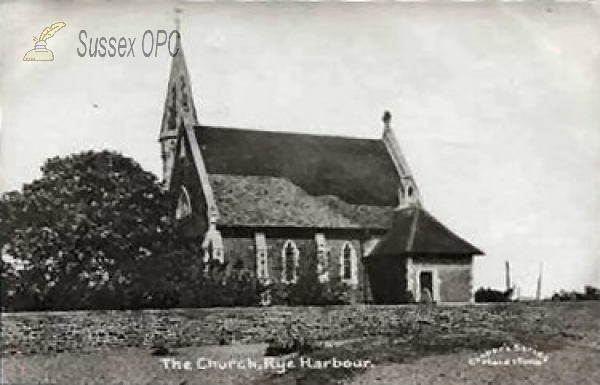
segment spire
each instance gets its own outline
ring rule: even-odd
[[[163,178],[167,185],[170,180],[171,171],[173,164],[176,141],[181,129],[185,127],[192,127],[198,124],[195,106],[193,99],[191,82],[186,63],[181,40],[181,18],[180,20],[181,9],[175,9],[176,16],[175,19],[176,28],[180,33],[177,40],[178,51],[173,57],[171,63],[170,77],[168,83],[159,138],[161,145],[163,164]]]
[[[384,126],[382,139],[394,164],[400,179],[399,198],[399,207],[414,206],[421,206],[421,197],[410,169],[394,133],[391,126],[392,116],[389,111],[385,111],[382,118]]]
[[[167,96],[165,101],[163,119],[161,127],[160,138],[172,136],[177,136],[178,126],[182,120],[185,125],[193,125],[197,124],[197,118],[196,111],[193,99],[191,83],[185,59],[183,48],[181,41],[181,35],[177,40],[177,45],[178,49],[177,54],[172,57],[171,68],[168,84]],[[176,23],[180,23],[177,18]]]

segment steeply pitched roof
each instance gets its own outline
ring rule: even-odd
[[[399,210],[395,212],[391,228],[384,238],[375,248],[371,254],[374,255],[396,255],[406,253],[454,254],[467,255],[481,255],[484,253],[452,232],[426,211],[419,207],[414,206]]]
[[[182,47],[180,45],[178,52],[172,59],[171,66],[171,70],[167,87],[167,93],[163,110],[163,114],[159,139],[172,138],[176,137],[178,133],[178,128],[182,120],[185,125],[190,126],[197,124],[197,116],[193,98],[191,82],[186,63]],[[178,45],[180,44],[178,38]]]
[[[385,206],[355,205],[349,204],[334,196],[312,196],[286,178],[266,176],[229,175],[211,174],[209,178],[220,214],[218,224],[230,226],[263,227],[296,227],[361,229],[359,228],[380,229],[389,229],[393,215],[393,207]]]
[[[272,177],[264,179],[253,179],[254,182],[260,181],[262,189],[277,181],[286,180],[304,192],[307,196],[316,197],[333,196],[350,205],[382,206],[395,207],[398,203],[399,178],[392,160],[382,140],[363,139],[247,130],[201,126],[197,126],[195,130],[207,171],[209,175],[227,175]],[[228,210],[221,205],[219,210]],[[259,186],[251,186],[254,190]]]

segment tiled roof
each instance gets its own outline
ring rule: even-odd
[[[447,228],[424,209],[417,207],[409,207],[395,212],[391,228],[385,237],[375,248],[371,254],[374,255],[396,255],[406,253],[449,254],[462,255],[481,255],[484,253],[464,240]]]
[[[248,130],[202,126],[197,126],[195,130],[208,174],[267,177],[272,177],[267,179],[253,178],[245,181],[260,182],[260,188],[270,190],[269,183],[286,180],[306,194],[304,198],[311,197],[310,204],[307,200],[304,204],[318,206],[313,201],[316,197],[331,196],[351,205],[382,206],[398,206],[398,196],[399,178],[392,160],[382,140],[349,138]],[[259,185],[250,187],[254,191],[259,189]],[[339,219],[331,218],[336,224]],[[223,211],[229,209],[220,207]]]
[[[349,204],[336,197],[330,196],[312,196],[288,179],[280,177],[245,175],[233,175],[211,174],[209,178],[220,214],[219,224],[230,226],[271,227],[353,228],[357,229],[361,228],[384,229],[389,228],[393,214],[393,207],[387,206],[355,205]]]

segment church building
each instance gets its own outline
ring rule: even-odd
[[[319,281],[340,280],[350,287],[352,301],[362,303],[395,303],[429,300],[437,302],[468,302],[472,300],[472,258],[482,252],[446,228],[424,208],[418,187],[391,127],[391,114],[384,113],[381,139],[372,139],[262,131],[203,125],[196,112],[189,75],[184,56],[181,49],[172,62],[160,134],[164,183],[178,198],[174,214],[184,232],[202,243],[205,260],[214,259],[252,271],[263,282],[294,283],[303,264],[314,262]]]

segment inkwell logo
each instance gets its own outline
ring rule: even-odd
[[[35,45],[33,49],[27,52],[22,61],[54,61],[54,56],[52,51],[46,48],[46,41],[55,35],[54,34],[67,25],[63,22],[57,22],[48,27],[44,29],[39,38],[34,36]]]

